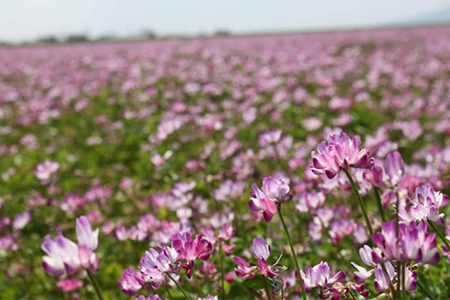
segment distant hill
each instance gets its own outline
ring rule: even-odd
[[[414,16],[406,20],[399,21],[394,23],[393,25],[423,25],[446,24],[450,24],[450,5],[449,7],[445,7],[441,9],[429,12],[426,12],[422,14]]]

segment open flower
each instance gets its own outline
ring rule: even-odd
[[[208,260],[211,253],[213,249],[212,245],[206,238],[201,235],[197,235],[195,239],[192,239],[190,232],[186,232],[181,234],[176,234],[172,236],[172,247],[176,250],[178,258],[177,261],[181,262],[181,265],[186,271],[187,276],[190,278],[193,266],[195,259]]]
[[[236,275],[241,278],[246,279],[253,279],[255,276],[258,270],[261,275],[268,277],[274,277],[278,276],[279,272],[277,266],[279,261],[277,260],[273,265],[269,265],[267,262],[271,252],[270,247],[265,242],[263,238],[259,237],[253,239],[252,248],[254,253],[258,258],[258,267],[252,266],[246,261],[240,257],[234,256],[233,259],[237,264],[238,266],[235,270]]]
[[[394,260],[404,262],[409,261],[413,261],[417,262],[421,265],[426,264],[437,264],[439,261],[439,254],[436,243],[436,235],[427,233],[427,224],[423,221],[416,225],[414,221],[413,221],[408,224],[399,224],[399,228],[398,239],[396,233],[396,227],[395,220],[383,223],[381,232],[377,232],[372,238],[374,243],[381,252],[374,252],[373,255],[375,261],[380,263],[389,260]]]
[[[58,228],[57,233],[57,237],[53,240],[51,236],[47,235],[41,246],[42,250],[48,255],[43,257],[42,263],[45,271],[50,274],[56,276],[60,276],[66,272],[70,274],[74,273],[79,267],[96,271],[98,264],[98,260],[94,252],[98,245],[98,229],[93,231],[89,222],[85,215],[76,220],[76,226],[78,245],[65,237]]]
[[[332,134],[329,138],[328,143],[324,141],[318,145],[317,150],[312,152],[312,162],[311,170],[314,174],[319,175],[325,174],[330,179],[335,177],[341,170],[351,168],[349,167],[366,169],[371,167],[373,164],[373,159],[369,157],[370,153],[367,149],[364,148],[360,150],[360,142],[359,138],[355,138],[351,139],[346,133],[342,132],[341,135]]]
[[[405,174],[405,169],[403,161],[401,154],[397,151],[393,151],[388,154],[385,161],[384,166],[384,170],[381,165],[374,164],[370,169],[365,171],[363,176],[366,181],[370,182],[373,186],[378,187],[385,187],[393,189],[399,186],[403,179]]]
[[[351,263],[357,270],[354,274],[354,278],[357,283],[360,283],[364,281],[374,275],[375,279],[374,283],[376,291],[384,291],[389,289],[391,282],[395,276],[395,271],[393,266],[389,261],[384,263],[384,268],[386,269],[387,273],[382,268],[381,264],[375,262],[373,258],[375,256],[377,250],[373,250],[373,249],[366,245],[359,249],[360,256],[363,263],[372,268],[368,270],[364,267],[360,266],[353,262]]]
[[[402,220],[406,222],[426,220],[428,219],[441,225],[444,225],[444,213],[439,214],[439,208],[447,205],[449,201],[447,195],[442,194],[441,192],[435,191],[428,185],[422,185],[424,186],[417,187],[415,191],[415,195],[412,199],[408,199],[405,207],[400,208],[399,216]]]
[[[264,178],[262,182],[262,190],[258,188],[256,184],[253,184],[252,187],[251,197],[249,203],[250,210],[255,213],[258,212],[262,212],[265,219],[268,223],[277,212],[277,205],[281,204],[281,203],[292,199],[292,194],[289,193],[290,189],[288,184],[287,184],[286,180],[279,178],[274,178],[269,176]]]
[[[140,276],[132,267],[125,269],[122,273],[122,277],[118,280],[118,284],[120,287],[123,293],[129,296],[135,295],[141,288],[142,286],[142,279],[138,276]]]
[[[49,160],[47,160],[37,165],[35,173],[35,176],[40,180],[45,183],[46,182],[50,179],[51,175],[55,173],[59,168],[60,166],[57,162]]]

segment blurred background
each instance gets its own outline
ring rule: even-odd
[[[17,0],[15,1],[1,1],[0,14],[0,42],[4,44],[45,43],[123,40],[182,38],[233,35],[249,35],[267,33],[285,33],[319,31],[334,31],[354,29],[440,25],[450,23],[450,0],[381,0],[373,1],[347,0],[341,1],[319,0],[314,1],[282,0],[275,1],[261,0],[238,0],[220,1],[194,0],[189,1],[99,0],[95,1],[85,0],[70,1],[52,0]]]

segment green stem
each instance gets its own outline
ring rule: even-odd
[[[204,298],[205,296],[205,295],[202,289],[198,280],[198,278],[196,274],[195,270],[192,270],[192,272],[195,284],[196,284],[196,287],[201,297]]]
[[[430,295],[431,294],[427,291],[425,289],[420,283],[418,280],[416,283],[418,287],[421,291],[421,292],[425,294],[429,299],[434,300],[434,297]]]
[[[402,288],[404,297],[408,296],[407,295],[406,286],[406,278],[405,280],[406,276],[405,277],[406,273],[406,263],[403,263],[402,270]]]
[[[359,190],[350,173],[349,170],[345,169],[344,168],[344,172],[347,176],[348,180],[349,180],[353,190],[359,202],[360,207],[362,211],[367,227],[370,237],[374,235],[374,233],[369,219],[365,205],[359,193]]]
[[[271,300],[272,300],[272,299],[269,288],[267,284],[267,280],[266,280],[265,276],[263,276],[263,280],[264,286],[266,293],[268,299]]]
[[[386,222],[386,218],[384,212],[382,204],[381,199],[379,188],[375,187],[374,186],[374,190],[376,198],[377,201],[376,201],[378,208],[380,214],[383,222]]]
[[[86,270],[88,276],[91,281],[95,291],[99,299],[100,300],[104,300],[104,299],[101,292],[98,284],[90,269],[88,267]]]
[[[446,237],[442,233],[439,229],[431,220],[427,219],[428,223],[433,229],[435,231],[442,241],[446,246],[449,251],[450,249],[450,244]]]
[[[306,300],[306,294],[304,288],[302,276],[300,270],[300,269],[294,247],[290,236],[289,231],[286,225],[283,217],[281,211],[281,205],[279,205],[278,210],[279,217],[280,219],[287,236],[291,251],[297,271],[298,277],[299,277],[303,300]]]
[[[171,294],[170,291],[169,287],[167,287],[166,290],[168,297],[168,299],[173,300],[174,299]]]
[[[397,261],[397,284],[396,297],[397,299],[401,299],[401,266],[400,261]]]
[[[224,270],[224,265],[223,260],[224,260],[222,248],[222,242],[220,242],[219,245],[219,250],[218,248],[219,253],[221,278],[220,277],[221,284],[220,282],[221,287],[221,291],[222,299],[225,300],[225,286],[224,275],[225,277]]]
[[[181,286],[170,274],[170,273],[167,272],[165,273],[177,287],[183,294],[184,295],[186,299],[192,300],[192,299]]]
[[[402,274],[401,270],[401,266],[400,261],[397,261],[397,298],[401,299],[401,274]],[[399,238],[399,212],[400,198],[397,192],[396,193],[396,213],[395,211],[396,216],[395,221],[396,219],[396,235],[397,241]]]

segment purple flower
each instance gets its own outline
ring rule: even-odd
[[[179,233],[172,236],[172,247],[176,250],[178,258],[177,261],[182,262],[182,267],[186,269],[186,275],[190,278],[194,261],[195,259],[208,260],[211,253],[213,249],[212,244],[205,238],[201,235],[197,235],[195,239],[192,239],[191,234],[187,232],[181,234]]]
[[[12,223],[12,226],[14,230],[20,230],[24,228],[28,223],[31,219],[31,215],[29,212],[25,212],[23,213],[15,216],[15,217]]]
[[[78,248],[76,244],[63,236],[59,229],[57,232],[57,237],[53,240],[50,235],[46,236],[44,241],[41,246],[42,250],[49,256],[43,256],[42,264],[46,272],[51,275],[58,276],[62,275],[65,271],[70,274],[75,272],[79,268],[80,264],[79,257]]]
[[[147,298],[145,296],[141,295],[134,299],[137,300],[165,300],[165,298],[161,298],[159,295],[153,294],[149,294]]]
[[[385,167],[386,172],[389,178],[389,181],[392,186],[397,186],[402,180],[404,176],[405,172],[405,170],[403,160],[401,154],[397,151],[393,151],[388,154],[386,158]]]
[[[393,151],[388,154],[385,161],[384,168],[380,165],[373,165],[371,169],[365,171],[363,176],[366,181],[370,182],[373,186],[378,187],[383,187],[394,188],[399,186],[403,179],[405,174],[405,169],[403,161],[401,154],[397,151]]]
[[[80,245],[85,245],[89,250],[94,251],[98,246],[98,239],[99,229],[96,229],[94,232],[89,221],[86,216],[82,216],[76,220],[76,232],[79,246]]]
[[[267,260],[270,255],[271,249],[270,251],[270,246],[267,245],[262,237],[258,237],[253,239],[252,249],[256,256],[260,259],[267,261]]]
[[[441,192],[435,191],[428,185],[422,185],[424,186],[417,187],[415,191],[415,197],[412,199],[408,199],[405,207],[400,208],[399,215],[402,220],[406,222],[415,221],[419,221],[428,219],[437,223],[444,226],[444,214],[439,214],[439,208],[447,205],[449,201],[447,195],[442,194]]]
[[[48,255],[43,257],[42,263],[45,271],[50,274],[56,276],[60,276],[66,272],[70,274],[74,273],[79,267],[88,268],[94,271],[96,271],[98,267],[98,260],[94,252],[98,245],[98,229],[93,232],[87,217],[83,216],[76,220],[76,226],[78,245],[72,241],[64,237],[59,229],[57,231],[57,237],[53,240],[50,235],[46,236],[44,241],[41,246],[42,250]]]
[[[312,268],[306,267],[306,274],[301,270],[303,280],[304,284],[307,289],[312,289],[318,287],[323,289],[327,289],[337,282],[342,282],[345,278],[345,273],[342,271],[336,273],[332,278],[330,274],[330,269],[327,262],[322,262]]]
[[[313,213],[320,207],[324,204],[326,200],[325,196],[322,192],[318,192],[314,191],[310,193],[305,193],[301,194],[297,203],[295,206],[295,210],[299,213],[302,213],[309,212]]]
[[[276,267],[279,261],[272,265],[268,265],[267,260],[269,258],[271,250],[269,246],[265,242],[263,238],[259,237],[253,239],[252,249],[254,253],[258,258],[258,268],[261,275],[269,277],[275,277],[279,275],[279,271]],[[257,268],[252,266],[245,260],[236,256],[232,258],[239,265],[235,270],[237,276],[241,278],[248,279],[253,279],[256,273]]]
[[[175,263],[178,257],[178,255],[175,249],[167,247],[163,248],[158,251],[152,248],[150,248],[140,260],[139,269],[142,275],[144,282],[150,282],[154,288],[158,288],[166,279],[164,273],[167,272],[175,273],[179,271],[175,267]]]
[[[55,173],[59,168],[60,166],[57,162],[48,160],[47,160],[40,164],[36,167],[35,176],[42,181],[46,182],[50,179],[51,175]]]
[[[253,266],[251,266],[248,262],[241,258],[235,255],[232,259],[236,262],[237,266],[237,268],[235,268],[235,272],[237,276],[243,279],[253,279],[255,276],[257,271],[257,267]]]
[[[141,282],[142,281],[138,280],[139,276],[134,269],[130,267],[130,268],[125,269],[122,273],[122,277],[118,280],[118,284],[120,287],[123,293],[129,296],[135,295],[142,287]]]
[[[373,252],[373,260],[379,263],[389,260],[404,261],[415,261],[422,265],[425,264],[437,264],[439,261],[439,254],[436,243],[436,235],[427,233],[427,224],[423,221],[416,225],[414,221],[413,221],[408,224],[399,224],[399,233],[397,239],[396,232],[396,227],[395,220],[382,224],[382,231],[372,236],[372,240],[381,252]]]
[[[79,280],[76,278],[71,279],[67,278],[61,278],[57,284],[57,286],[58,288],[65,292],[70,292],[80,288],[83,286],[83,282]]]
[[[357,138],[350,139],[346,133],[342,132],[340,136],[333,134],[329,137],[328,143],[324,141],[318,145],[317,150],[312,152],[312,158],[313,162],[310,170],[315,174],[318,175],[326,174],[329,179],[334,178],[341,170],[350,168],[350,167],[366,169],[371,167],[373,164],[373,159],[369,157],[370,153],[367,149],[360,149],[360,140]]]
[[[218,300],[218,297],[217,296],[209,295],[208,295],[204,298],[200,297],[196,300]]]
[[[252,187],[251,197],[249,203],[250,210],[253,212],[258,212],[262,211],[265,220],[268,222],[270,221],[277,211],[277,205],[289,200],[292,198],[292,194],[289,193],[290,188],[284,179],[278,178],[268,177],[264,177],[262,184],[262,190],[259,189],[256,184],[253,184]]]

